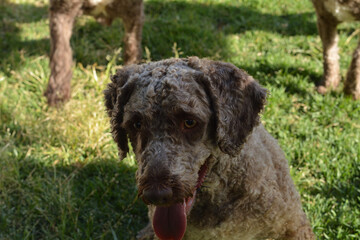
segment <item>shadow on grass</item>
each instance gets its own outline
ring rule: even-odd
[[[39,7],[32,4],[16,4],[10,3],[6,0],[2,0],[0,4],[0,51],[1,55],[0,64],[0,70],[4,72],[8,76],[12,70],[21,69],[23,61],[24,55],[29,56],[39,56],[47,54],[49,50],[49,39],[35,40],[23,40],[20,34],[22,30],[19,27],[18,23],[30,23],[37,22],[43,19],[47,18],[47,7]]]
[[[308,193],[315,197],[320,196],[319,200],[326,201],[326,204],[330,204],[331,210],[329,210],[323,207],[319,217],[325,224],[326,228],[320,229],[327,234],[333,231],[337,234],[337,230],[340,229],[347,234],[345,236],[356,236],[359,232],[359,224],[356,218],[356,214],[358,214],[358,208],[360,204],[359,192],[360,186],[360,165],[356,162],[348,163],[354,166],[350,169],[354,170],[350,175],[346,177],[346,180],[335,180],[336,182],[329,183],[325,182],[322,184],[318,184],[309,188]],[[325,206],[324,202],[320,204]]]
[[[133,239],[138,231],[148,223],[146,206],[137,197],[137,190],[135,182],[135,176],[136,166],[109,157],[102,159],[98,156],[98,150],[81,146],[72,147],[63,142],[59,141],[48,147],[43,146],[44,139],[30,138],[28,132],[32,125],[23,125],[17,121],[17,117],[7,105],[0,104],[0,239],[116,239]],[[52,147],[59,148],[63,152],[60,157]],[[67,151],[75,151],[66,155]],[[38,118],[44,119],[44,115]]]
[[[313,12],[297,14],[275,15],[261,13],[253,9],[243,6],[232,6],[228,4],[204,4],[188,2],[174,1],[168,2],[156,0],[146,1],[146,20],[143,33],[143,45],[150,49],[152,61],[175,56],[171,51],[174,43],[181,47],[182,56],[195,55],[201,57],[211,56],[218,59],[225,59],[231,50],[226,39],[226,35],[243,33],[250,30],[259,30],[279,33],[286,36],[301,35],[313,35],[317,33]],[[0,35],[4,40],[0,43],[1,52],[3,57],[0,61],[0,65],[4,72],[8,72],[7,68],[14,69],[22,68],[16,62],[21,62],[21,49],[28,55],[47,55],[50,47],[49,40],[45,39],[32,41],[22,40],[20,36],[20,30],[16,23],[24,23],[36,22],[47,17],[47,7],[39,7],[29,4],[14,4],[6,2],[0,5],[1,26]],[[76,24],[71,42],[76,61],[86,65],[96,63],[107,64],[106,55],[111,54],[113,50],[122,46],[123,27],[120,20],[116,20],[112,26],[105,28],[93,21],[88,21],[82,25]]]
[[[278,33],[285,36],[302,35],[317,35],[317,30],[313,12],[297,14],[288,14],[279,16],[261,13],[253,9],[243,6],[232,6],[228,4],[208,4],[192,3],[177,1],[168,2],[156,0],[151,0],[146,2],[146,21],[144,29],[144,37],[143,42],[145,46],[150,46],[153,57],[156,60],[173,56],[169,50],[174,42],[181,46],[181,50],[185,56],[195,55],[200,57],[213,56],[218,56],[219,59],[225,58],[230,51],[229,46],[227,46],[226,35],[233,34],[238,34],[253,30],[258,30]]]
[[[304,98],[309,95],[313,94],[313,89],[308,89],[309,84],[305,84],[306,86],[299,84],[304,82],[311,83],[310,86],[316,85],[321,82],[322,76],[312,71],[303,68],[299,68],[291,67],[283,65],[272,65],[268,63],[259,63],[257,68],[246,67],[246,71],[256,79],[263,85],[269,85],[273,86],[277,88],[281,88],[285,89],[285,92],[291,95],[296,95],[300,96]],[[282,77],[279,80],[278,75]]]
[[[360,163],[355,161],[349,162],[349,166],[351,166],[351,172],[348,173],[349,175],[345,177],[346,181],[340,179],[336,180],[334,178],[335,183],[328,183],[326,182],[320,186],[313,186],[309,192],[314,196],[318,194],[322,195],[325,198],[335,198],[337,202],[344,202],[355,203],[356,206],[359,206],[360,202],[359,194],[358,194],[360,187]],[[345,174],[347,173],[342,173]]]
[[[0,210],[0,238],[11,239],[44,239],[44,237],[54,239],[116,239],[133,239],[142,226],[146,225],[147,219],[145,206],[139,201],[135,201],[137,191],[134,180],[134,168],[113,160],[100,160],[85,164],[78,163],[67,166],[59,164],[51,166],[40,164],[38,160],[19,156],[17,160],[16,176],[7,176],[2,184],[4,188],[0,191],[0,201],[2,206]]]

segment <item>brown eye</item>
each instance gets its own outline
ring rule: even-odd
[[[141,122],[135,122],[133,125],[134,128],[138,130],[141,129],[141,125],[142,127]]]
[[[195,120],[190,119],[188,120],[184,120],[184,126],[186,129],[190,129],[195,127],[197,123],[197,121]]]

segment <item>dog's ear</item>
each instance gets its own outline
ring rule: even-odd
[[[127,135],[125,129],[121,127],[123,120],[124,111],[124,107],[130,98],[135,86],[135,79],[129,80],[132,71],[133,71],[131,67],[127,67],[120,70],[110,78],[112,82],[108,84],[107,88],[104,92],[106,110],[108,114],[111,119],[111,126],[113,138],[117,144],[119,152],[119,157],[121,161],[126,155],[129,149],[128,144],[128,140]]]
[[[259,124],[260,120],[259,113],[263,108],[266,100],[267,90],[263,88],[249,75],[244,71],[239,69],[232,64],[207,60],[201,60],[195,57],[189,59],[188,65],[204,73],[198,78],[209,96],[215,116],[216,134],[216,141],[220,149],[227,154],[234,156],[238,154],[247,137],[251,132],[255,126]]]

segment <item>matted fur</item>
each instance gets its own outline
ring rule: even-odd
[[[114,18],[119,17],[123,20],[125,32],[124,41],[124,51],[123,55],[125,64],[130,64],[135,63],[141,59],[142,53],[141,47],[142,29],[144,19],[143,0],[50,0],[49,14],[50,20],[51,51],[50,54],[50,64],[51,72],[47,89],[45,93],[49,105],[56,105],[69,99],[71,94],[70,90],[70,86],[72,75],[72,52],[70,44],[70,40],[72,33],[73,24],[77,16],[84,14],[93,16],[101,23],[110,25]]]
[[[360,0],[312,0],[317,16],[317,24],[320,37],[322,41],[323,49],[323,58],[324,72],[323,81],[317,91],[323,94],[332,89],[336,89],[341,80],[339,62],[337,25],[347,21],[360,21]],[[360,99],[360,39],[358,45],[354,52],[351,64],[348,71],[344,85],[344,92],[350,95],[355,99]]]
[[[132,143],[138,165],[136,179],[139,191],[139,196],[146,200],[143,194],[146,189],[171,189],[173,195],[160,204],[171,205],[191,196],[199,178],[198,174],[200,167],[207,163],[208,171],[202,189],[197,193],[196,200],[188,217],[188,224],[184,239],[268,239],[315,239],[310,226],[302,209],[299,195],[290,176],[288,164],[283,152],[260,122],[259,114],[265,104],[266,92],[252,77],[232,64],[190,57],[183,59],[172,59],[125,67],[117,72],[105,92],[106,107],[111,120],[111,125],[114,138],[118,145],[120,158],[123,158],[128,150],[127,135]],[[154,239],[154,233],[150,224],[138,234],[138,239]],[[194,128],[186,129],[183,125],[185,119],[195,119],[197,123]],[[149,217],[151,222],[155,207],[149,204]]]

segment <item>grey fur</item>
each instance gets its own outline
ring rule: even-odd
[[[132,143],[138,165],[136,179],[140,195],[147,204],[153,200],[147,193],[153,189],[164,198],[159,201],[155,199],[156,205],[164,206],[183,202],[187,197],[191,196],[199,178],[198,172],[205,164],[208,170],[203,189],[197,193],[196,200],[188,216],[187,228],[184,239],[300,239],[315,239],[305,214],[302,209],[299,195],[290,176],[288,164],[282,151],[276,142],[260,123],[259,115],[265,103],[267,91],[244,71],[237,68],[232,64],[191,57],[184,59],[172,59],[140,65],[134,65],[123,68],[114,76],[105,93],[106,108],[111,119],[111,126],[114,138],[118,145],[120,157],[125,157],[127,150],[127,135]],[[150,224],[139,233],[138,239],[154,239],[154,234],[151,225],[155,208],[154,204],[148,204]],[[187,119],[194,119],[198,123],[192,128],[184,128]]]

